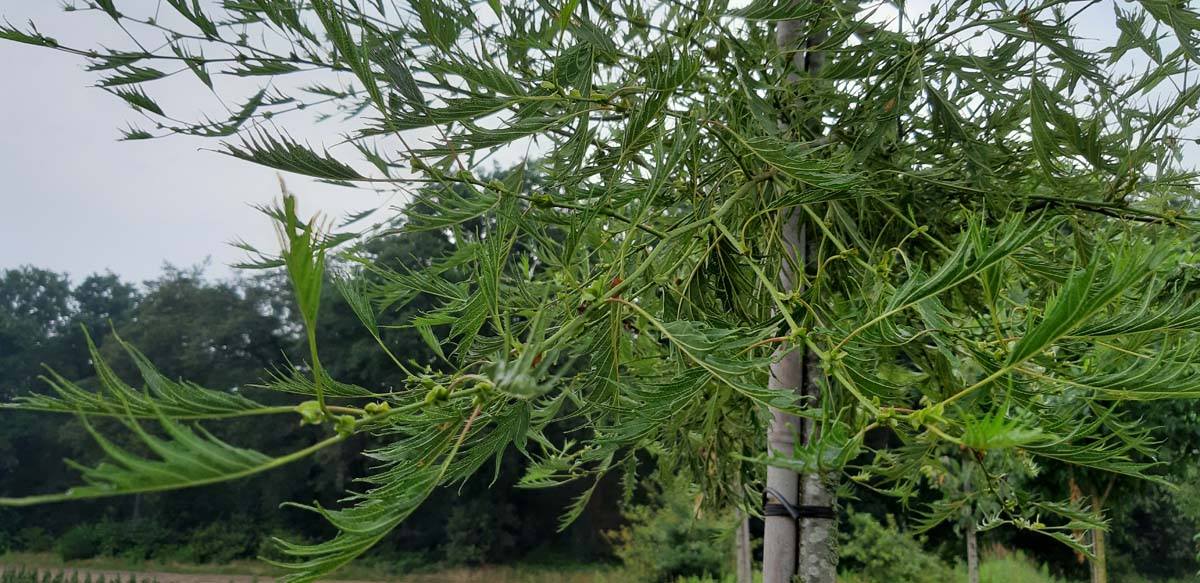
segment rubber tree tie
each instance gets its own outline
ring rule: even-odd
[[[822,519],[832,520],[836,518],[836,512],[832,507],[824,506],[794,505],[788,502],[786,498],[773,488],[764,488],[764,504],[763,508],[764,516],[789,516],[794,520],[799,520],[803,518]],[[778,501],[777,503],[769,503],[765,500],[768,495]]]

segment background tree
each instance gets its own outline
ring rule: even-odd
[[[1149,1],[1114,15],[1122,37],[1111,47],[1083,49],[1072,28],[1097,5],[1060,0],[1018,6],[950,0],[883,25],[857,5],[760,0],[733,11],[723,2],[514,4],[416,1],[406,5],[273,1],[206,7],[174,1],[167,19],[103,1],[93,7],[132,32],[167,39],[120,49],[83,50],[31,28],[4,27],[0,37],[84,55],[102,75],[100,84],[153,119],[154,132],[130,128],[129,140],[179,133],[229,138],[224,153],[270,167],[346,184],[426,186],[400,221],[404,232],[438,231],[456,246],[413,270],[388,269],[353,248],[346,255],[386,283],[375,288],[341,280],[337,288],[380,348],[395,357],[377,317],[425,293],[433,302],[412,325],[446,367],[424,371],[393,357],[405,387],[355,385],[335,378],[322,363],[321,297],[330,256],[351,239],[299,214],[291,197],[271,209],[284,249],[255,255],[257,266],[286,268],[304,326],[307,361],[268,383],[271,388],[313,397],[292,409],[166,380],[131,350],[150,392],[144,395],[101,373],[107,399],[62,386],[59,409],[122,419],[156,456],[143,459],[110,447],[113,462],[83,472],[92,486],[1,503],[20,504],[184,487],[258,474],[370,432],[387,442],[369,453],[379,463],[344,509],[313,508],[340,531],[322,544],[284,544],[297,581],[313,581],[360,555],[403,522],[440,485],[462,482],[511,448],[533,460],[522,487],[591,484],[566,511],[567,522],[579,516],[607,473],[629,466],[639,450],[661,451],[660,462],[696,482],[707,504],[757,511],[763,463],[802,473],[829,501],[838,476],[907,499],[922,488],[921,472],[947,443],[992,456],[1024,455],[1138,477],[1151,477],[1150,435],[1130,421],[1127,402],[1200,395],[1195,360],[1190,245],[1180,226],[1192,223],[1193,175],[1179,169],[1183,131],[1194,119],[1198,92],[1184,81],[1196,63],[1199,15],[1186,5]],[[214,88],[221,74],[274,78],[225,117],[182,123],[152,98],[153,82],[174,72]],[[298,413],[321,436],[278,456],[238,447],[184,427],[182,420]],[[1098,525],[1088,508],[1021,489],[989,488],[1001,510],[990,522],[1036,532],[1086,551],[1069,533]],[[277,129],[288,111],[320,107],[359,116],[346,137],[372,169],[354,167]],[[810,583],[832,581],[837,561],[830,527],[809,522],[799,537],[802,574]],[[800,446],[768,456],[762,439],[769,407],[805,419]],[[523,169],[493,180],[479,170],[492,154],[535,150],[544,156],[524,166],[546,177],[532,194]],[[805,398],[767,388],[769,367],[801,350]],[[765,556],[771,583],[792,578],[791,551]],[[582,428],[567,439],[548,431],[552,421],[570,419]],[[799,54],[824,54],[825,66],[800,69],[792,65]],[[894,448],[865,447],[872,432],[890,432]],[[142,431],[134,418],[156,420],[169,439]],[[1154,63],[1144,74],[1125,73],[1134,56]],[[781,287],[775,277],[787,269],[798,280]]]

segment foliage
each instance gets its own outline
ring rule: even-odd
[[[253,557],[258,547],[259,538],[258,529],[249,520],[239,520],[215,522],[193,532],[188,539],[187,546],[188,560],[199,563],[226,563],[236,558]]]
[[[43,552],[51,549],[54,543],[53,539],[47,531],[43,528],[35,526],[30,526],[19,530],[16,534],[14,542],[22,549],[34,552]]]
[[[177,23],[109,0],[92,8],[146,43],[92,50],[38,32],[5,24],[0,37],[84,56],[105,88],[135,107],[157,130],[130,129],[128,139],[180,134],[228,138],[222,152],[257,164],[341,184],[398,188],[415,200],[374,232],[332,232],[326,221],[301,216],[291,195],[265,211],[280,228],[280,252],[251,250],[247,267],[286,268],[305,339],[305,359],[280,372],[266,387],[311,399],[294,407],[251,406],[246,415],[284,415],[316,427],[278,454],[251,442],[235,446],[190,425],[213,395],[193,384],[171,386],[184,411],[138,401],[112,381],[89,398],[59,382],[62,407],[86,417],[119,417],[136,452],[93,430],[109,461],[82,471],[93,484],[59,494],[0,500],[11,505],[209,484],[259,474],[369,434],[373,465],[341,506],[301,505],[329,521],[339,534],[319,544],[282,543],[295,582],[323,578],[381,542],[442,486],[464,483],[512,450],[531,460],[522,488],[584,483],[563,524],[580,517],[604,476],[649,451],[701,488],[703,506],[754,508],[765,463],[804,472],[831,471],[905,501],[915,498],[946,447],[1163,481],[1150,430],[1131,414],[1129,402],[1200,397],[1195,325],[1194,176],[1182,163],[1184,130],[1196,120],[1200,91],[1186,81],[1197,63],[1200,16],[1188,5],[1147,1],[1106,18],[1123,32],[1110,46],[1089,47],[1075,27],[1101,4],[1052,0],[1033,6],[950,0],[884,25],[860,4],[758,1],[732,11],[725,2],[465,2],[421,0],[399,9],[384,3],[266,0],[210,6],[170,2]],[[327,267],[336,254],[348,262],[335,287],[398,373],[399,385],[349,384],[321,365],[328,348],[318,333]],[[978,492],[994,495],[986,528],[1017,527],[1087,551],[1071,533],[1098,525],[1086,507],[992,477]],[[178,72],[216,90],[218,74],[264,79],[262,88],[214,120],[181,121],[153,99],[156,82]],[[430,231],[456,244],[403,270],[380,264],[355,236]],[[356,168],[331,149],[306,145],[283,131],[285,113],[311,109],[346,118],[345,140],[367,164]],[[793,350],[804,350],[821,376],[819,401],[765,388],[770,364]],[[817,438],[792,452],[766,457],[762,434],[769,406],[801,415],[820,428]],[[401,326],[419,335],[440,365],[408,362],[390,346],[379,318],[421,296],[432,304]],[[528,158],[502,178],[488,178],[482,166],[502,155]],[[797,28],[795,44],[779,46],[770,32],[777,21]],[[776,277],[786,267],[797,276],[791,291],[781,291]],[[954,507],[927,508],[930,524],[949,518]],[[140,425],[151,404],[162,438]],[[571,436],[553,434],[553,422],[574,424]],[[155,369],[140,368],[144,383],[156,383]]]
[[[174,538],[169,530],[156,522],[147,520],[137,520],[119,521],[107,519],[94,523],[78,523],[60,536],[57,541],[56,549],[60,557],[66,561],[91,558],[96,556],[121,557],[136,561],[162,556],[173,548]],[[26,546],[26,550],[35,550]]]
[[[669,583],[681,579],[719,577],[729,572],[732,553],[732,534],[735,523],[730,516],[707,513],[700,510],[697,496],[678,481],[670,481],[659,488],[649,503],[627,505],[624,512],[628,524],[609,534],[615,544],[615,552],[633,578],[640,581]]]
[[[65,532],[59,539],[57,543],[57,552],[63,560],[74,560],[91,558],[101,554],[101,537],[96,526],[89,524],[80,524]]]
[[[446,560],[451,564],[481,564],[502,562],[516,550],[513,532],[519,525],[517,516],[511,506],[505,505],[494,507],[483,501],[468,499],[454,506],[447,520],[444,550]]]
[[[870,581],[886,581],[900,583],[934,583],[951,580],[951,570],[935,555],[927,553],[922,547],[922,541],[907,533],[899,531],[893,516],[886,515],[886,524],[882,524],[869,514],[854,512],[849,512],[848,531],[842,534],[840,552],[847,568]]]

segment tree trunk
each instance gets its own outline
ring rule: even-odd
[[[787,515],[764,516],[763,583],[792,583],[796,568],[796,556],[798,548],[797,522]],[[784,251],[786,255],[779,276],[782,291],[793,291],[800,282],[794,270],[801,251],[799,220],[800,210],[793,209],[786,212],[783,228]],[[800,420],[796,416],[772,409],[772,418],[768,433],[768,446],[771,453],[789,456],[794,454],[796,444],[795,440],[801,430]],[[801,353],[783,346],[780,351],[790,351],[771,366],[768,387],[773,390],[799,392],[803,381],[803,365]],[[768,489],[767,503],[784,503],[796,505],[799,495],[799,477],[795,472],[768,465],[766,483]],[[772,492],[776,493],[785,500],[777,500]]]
[[[749,527],[749,518],[743,515],[742,511],[738,510],[735,515],[740,519],[735,534],[736,583],[752,583],[753,575],[752,548]]]
[[[968,583],[979,583],[980,579],[979,570],[979,564],[977,544],[977,534],[975,522],[973,520],[968,523],[966,531]]]
[[[796,572],[799,546],[798,523],[788,515],[764,516],[763,583],[792,583]],[[784,293],[796,291],[801,284],[801,274],[796,273],[797,268],[802,269],[805,246],[801,232],[801,209],[792,208],[782,211],[783,258],[779,275],[780,291]],[[805,381],[803,353],[791,345],[781,345],[776,354],[777,360],[771,365],[767,388],[772,390],[789,391],[803,395],[802,385]],[[794,454],[797,438],[803,431],[801,420],[795,416],[771,408],[772,417],[767,437],[769,453],[789,456]],[[768,465],[766,481],[766,504],[784,503],[796,506],[800,498],[800,479],[796,472]],[[799,21],[783,21],[776,26],[776,42],[781,51],[790,50],[795,44],[802,28]],[[803,68],[803,56],[792,58],[793,65]],[[787,82],[800,78],[795,71],[788,71]],[[781,126],[787,123],[780,119]]]
[[[802,583],[836,583],[837,549],[837,521],[821,518],[803,518],[799,521],[797,539],[797,573]],[[825,54],[818,50],[809,50],[823,43],[828,36],[823,32],[812,33],[804,39],[805,25],[804,21],[782,21],[776,27],[776,45],[782,51],[792,51],[791,67],[786,82],[810,82],[819,74],[825,63]],[[819,240],[816,231],[809,232],[799,221],[800,209],[793,209],[788,212],[783,234],[787,256],[780,274],[784,292],[795,290],[799,280],[791,271],[795,266],[802,269],[816,261]],[[821,407],[821,371],[816,355],[809,351],[794,351],[795,362],[788,365],[799,369],[797,382],[787,379],[791,383],[779,388],[795,388],[804,398],[807,406],[817,408]],[[819,473],[813,472],[797,478],[801,505],[832,508],[836,506],[837,472]],[[799,424],[798,434],[804,446],[819,438],[820,430],[812,420],[797,420]],[[809,132],[818,135],[822,133],[818,114],[791,123],[802,123]],[[768,557],[764,547],[764,570]],[[772,380],[777,378],[773,369]]]
[[[1092,535],[1093,551],[1094,557],[1091,562],[1091,583],[1107,583],[1106,553],[1105,544],[1105,534],[1103,530],[1098,528],[1092,530]]]
[[[1105,534],[1103,528],[1096,528],[1091,530],[1092,538],[1092,549],[1094,557],[1090,562],[1091,570],[1091,583],[1107,583],[1106,547]],[[1108,487],[1102,496],[1093,485],[1091,492],[1092,510],[1098,518],[1103,519],[1103,506],[1106,498],[1112,487],[1113,482],[1111,478]]]
[[[837,552],[837,521],[825,518],[803,518],[799,521],[798,568],[799,580],[805,583],[836,583],[838,557]],[[802,505],[825,508],[836,508],[836,472],[805,473],[800,479],[800,496]],[[803,361],[803,381],[802,393],[809,407],[820,406],[822,400],[820,378],[822,374],[815,352],[807,351]],[[807,445],[820,436],[820,429],[812,419],[804,419],[802,423],[803,429],[802,436],[803,444]],[[814,240],[802,229],[801,236],[805,244],[807,258],[816,257]]]

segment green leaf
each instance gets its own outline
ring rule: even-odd
[[[149,433],[135,420],[127,420],[125,424],[158,459],[138,456],[118,446],[102,435],[83,417],[83,424],[105,453],[108,461],[91,468],[72,462],[67,462],[81,473],[88,485],[74,487],[61,494],[40,495],[23,498],[0,498],[0,506],[16,506],[188,488],[243,478],[287,464],[343,439],[337,436],[282,457],[273,458],[256,451],[232,446],[202,429],[195,431],[159,416],[159,424],[167,437],[161,438]]]
[[[173,52],[180,57],[197,78],[208,87],[212,90],[213,86],[211,77],[206,69],[205,61],[202,56],[192,56],[182,45],[172,42],[171,47]]]
[[[386,121],[387,128],[391,130],[405,130],[477,119],[502,111],[517,104],[518,100],[500,97],[475,97],[477,98],[454,99],[445,99],[446,106],[441,108],[419,108],[411,112],[394,112]]]
[[[861,181],[861,174],[848,172],[839,172],[827,158],[814,156],[811,149],[802,144],[786,141],[771,136],[749,137],[737,136],[738,141],[755,156],[780,172],[809,186],[830,191],[844,192],[856,186]],[[828,200],[829,193],[804,193],[799,204]]]
[[[1200,32],[1200,13],[1185,3],[1174,2],[1170,0],[1138,0],[1143,8],[1155,19],[1171,28],[1175,33],[1175,38],[1190,60],[1194,62],[1200,62],[1200,42],[1197,37]]]
[[[809,20],[820,13],[822,9],[821,4],[805,0],[754,0],[746,6],[730,11],[728,15],[748,20],[778,21],[793,20],[799,20],[804,21]]]
[[[141,140],[154,138],[154,136],[146,131],[132,126],[126,130],[122,130],[122,140]]]
[[[1042,220],[1026,226],[1021,216],[1015,216],[1006,223],[985,229],[979,222],[971,222],[968,233],[950,256],[943,260],[937,271],[926,277],[918,271],[912,271],[906,280],[888,299],[879,312],[858,328],[857,332],[868,332],[868,338],[873,342],[888,344],[901,344],[911,341],[913,336],[897,327],[892,318],[899,313],[971,280],[1021,250],[1056,224],[1054,220]]]
[[[99,86],[104,87],[111,87],[151,81],[163,78],[167,75],[159,70],[147,67],[126,66],[118,68],[114,74],[103,78],[99,81]]]
[[[335,380],[322,370],[322,381],[319,388],[312,376],[306,374],[295,366],[289,364],[286,368],[277,368],[270,371],[270,378],[265,384],[252,386],[260,388],[293,394],[317,397],[319,389],[325,396],[344,398],[380,398],[379,394],[360,386]]]
[[[1008,361],[1010,365],[1024,361],[1038,354],[1082,324],[1150,273],[1151,266],[1162,258],[1144,249],[1126,248],[1117,251],[1102,273],[1100,262],[1102,255],[1097,253],[1088,265],[1072,273],[1039,322],[1029,330],[1013,345]]]
[[[851,435],[845,426],[839,425],[824,426],[818,438],[806,444],[797,443],[794,451],[790,453],[771,453],[763,459],[767,465],[784,468],[803,474],[841,470],[861,452],[863,438],[861,434]]]
[[[6,21],[4,25],[0,27],[0,39],[7,40],[44,47],[55,48],[59,46],[58,42],[54,39],[38,32],[32,23],[30,23],[31,32],[27,33],[21,31]]]
[[[228,119],[223,122],[213,122],[176,129],[181,133],[206,137],[226,137],[236,134],[241,127],[257,110],[263,103],[266,92],[265,87],[249,98],[243,106]]]
[[[144,383],[144,391],[139,391],[122,381],[103,358],[91,338],[85,333],[91,360],[103,392],[90,392],[52,370],[42,379],[54,389],[55,395],[33,393],[16,399],[13,403],[2,405],[6,408],[101,416],[152,418],[165,417],[176,419],[211,419],[260,414],[268,411],[264,406],[237,393],[211,390],[185,381],[171,381],[160,373],[141,352],[114,334],[113,337],[129,356],[137,368]]]
[[[167,0],[168,4],[172,6],[177,12],[193,24],[198,27],[207,39],[215,39],[219,38],[219,33],[216,24],[205,15],[201,8],[201,4],[199,0],[192,0],[192,5],[189,7],[186,0]]]
[[[97,5],[115,21],[119,21],[123,16],[116,8],[113,0],[96,0]]]
[[[1043,431],[1038,428],[1033,420],[1007,416],[1004,411],[996,411],[981,417],[968,416],[963,421],[964,432],[962,439],[963,445],[980,451],[1027,447],[1044,439]]]
[[[225,71],[226,74],[242,77],[283,75],[301,70],[300,67],[292,63],[270,60],[242,60],[238,66]]]
[[[375,59],[382,67],[391,85],[407,99],[409,105],[413,107],[425,107],[426,101],[419,87],[408,66],[401,57],[397,50],[381,46],[376,52]]]
[[[262,130],[243,139],[240,147],[224,142],[222,153],[268,167],[304,175],[333,180],[357,180],[365,178],[351,167],[330,157],[328,152],[320,153],[298,143],[285,134],[275,137]]]
[[[140,110],[144,110],[161,116],[164,115],[162,108],[150,98],[137,86],[132,88],[121,88],[111,89],[110,92],[121,98],[135,108]]]

